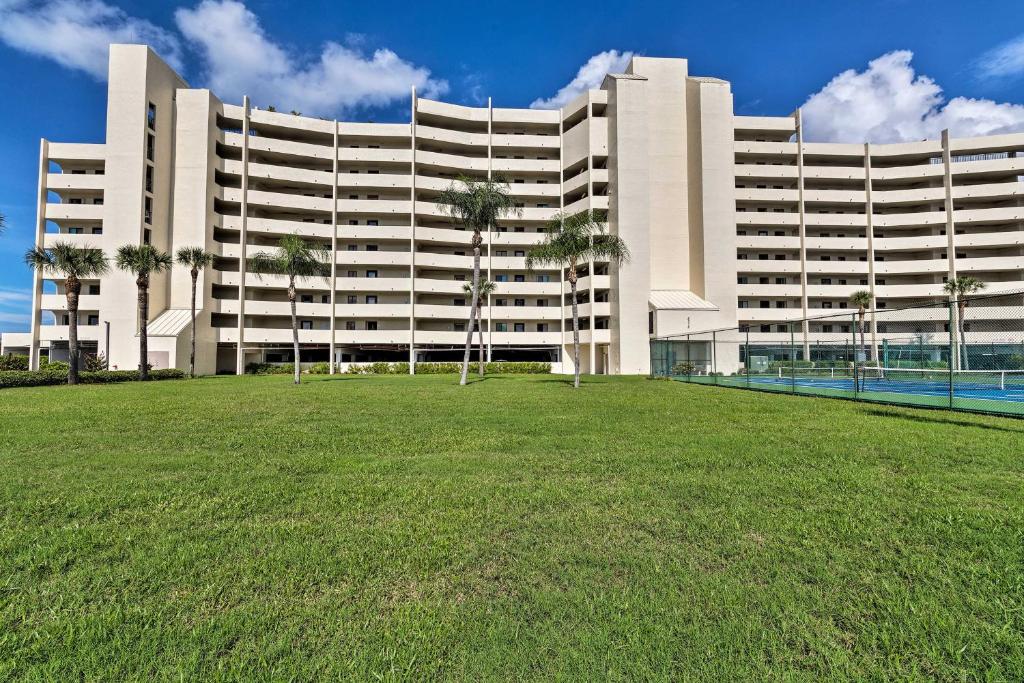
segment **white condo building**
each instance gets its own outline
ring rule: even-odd
[[[246,258],[292,232],[322,243],[333,255],[333,277],[300,281],[298,310],[303,361],[449,360],[461,357],[469,309],[463,289],[472,269],[471,233],[452,222],[435,200],[458,176],[505,178],[523,211],[484,237],[482,268],[498,286],[483,311],[485,344],[492,360],[549,360],[557,370],[571,371],[571,314],[564,272],[526,270],[525,257],[558,212],[598,211],[629,246],[633,258],[619,268],[600,262],[581,265],[579,287],[583,372],[648,374],[650,337],[742,325],[755,343],[789,342],[784,321],[838,312],[855,290],[869,289],[881,308],[940,300],[945,279],[966,273],[987,282],[989,292],[1024,288],[1024,134],[892,144],[838,144],[803,141],[799,112],[785,117],[735,116],[729,82],[689,75],[687,60],[635,57],[628,68],[559,110],[466,107],[413,97],[408,123],[359,123],[312,118],[221,101],[208,90],[191,88],[145,45],[113,45],[110,52],[106,142],[95,144],[41,142],[36,242],[44,247],[60,240],[113,252],[123,244],[148,242],[170,253],[182,246],[203,246],[219,257],[201,277],[197,338],[199,372],[241,372],[250,361],[291,361],[290,319],[284,278],[246,273]],[[106,353],[111,366],[131,368],[138,364],[136,292],[133,276],[115,271],[83,285],[78,333],[87,351]],[[190,275],[177,267],[152,279],[149,361],[156,367],[188,367]],[[36,276],[30,333],[3,334],[2,351],[67,358],[67,315],[61,280]],[[804,338],[848,338],[849,331],[805,323]],[[910,324],[916,332],[942,332],[946,320],[939,315]]]

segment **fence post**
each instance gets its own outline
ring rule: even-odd
[[[749,339],[749,325],[745,331],[745,362],[746,384],[749,389],[751,382],[750,376],[751,368],[751,361]]]
[[[957,341],[954,334],[955,324],[954,314],[955,308],[955,303],[951,299],[948,305],[949,331],[949,361],[947,365],[948,383],[949,405],[950,409],[953,409],[954,403],[954,353],[957,352]]]
[[[717,346],[716,341],[716,331],[712,331],[711,360],[711,372],[713,379],[713,383],[718,384],[717,371],[717,365],[716,350]]]
[[[857,314],[851,314],[852,345],[853,377],[854,398],[859,400],[860,382],[858,368],[859,368],[858,355],[859,348],[857,342],[857,330],[858,326],[857,319]]]
[[[684,345],[686,361],[684,365],[686,369],[687,381],[692,381],[693,368],[690,357],[690,335],[685,335]]]
[[[796,376],[795,372],[796,368],[796,358],[795,335],[795,326],[791,322],[789,326],[791,335],[790,344],[791,368],[791,392],[795,394],[796,392]]]

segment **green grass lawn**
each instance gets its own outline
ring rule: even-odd
[[[76,680],[263,678],[305,680],[319,678],[814,680],[827,679],[1023,680],[1024,665],[1024,422],[630,378],[591,378],[575,393],[561,377],[490,377],[460,389],[452,377],[309,377],[300,388],[274,376],[115,385],[3,390],[0,406],[0,678]]]

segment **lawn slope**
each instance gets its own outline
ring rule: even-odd
[[[460,389],[452,377],[335,377],[310,378],[296,388],[287,377],[217,378],[142,384],[4,390],[0,400],[0,678],[106,679],[333,678],[818,680],[825,679],[1024,679],[1024,421],[738,391],[634,378],[591,378],[575,393],[560,377],[489,377]]]

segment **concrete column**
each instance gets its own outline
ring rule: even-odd
[[[35,240],[35,246],[41,248],[44,244],[44,238],[46,223],[46,212],[47,194],[46,181],[49,163],[48,152],[48,142],[45,138],[40,140],[39,167],[39,173],[37,191],[37,206]],[[33,273],[32,306],[32,312],[30,332],[30,348],[29,357],[30,369],[39,370],[40,349],[41,301],[43,281],[43,273],[36,269]]]
[[[797,143],[799,236],[801,276],[802,339],[804,360],[808,360],[810,356],[809,341],[809,324],[807,320],[809,313],[809,307],[807,289],[806,226],[804,192],[803,138],[802,131],[802,113],[799,109],[795,112]]]
[[[250,100],[246,95],[243,99],[243,112],[242,131],[243,141],[241,165],[242,169],[240,215],[240,222],[241,226],[240,239],[239,284],[238,291],[239,298],[238,309],[236,357],[236,375],[244,375],[244,328],[247,258],[247,203],[250,113]]]
[[[335,374],[336,370],[335,356],[336,352],[336,298],[337,276],[337,251],[338,227],[337,212],[338,188],[339,124],[335,119],[333,129],[332,188],[332,197],[331,220],[332,229],[331,246],[330,281],[330,303],[331,307],[329,361],[330,374]]]
[[[949,279],[956,279],[956,259],[954,211],[952,195],[951,154],[950,150],[949,131],[947,129],[942,131],[941,136],[944,176],[945,203],[944,208],[946,221],[947,249],[947,258],[949,266],[948,275]]]
[[[864,151],[865,185],[866,201],[865,206],[866,226],[868,272],[869,290],[872,298],[873,308],[877,308],[876,293],[875,263],[873,228],[873,209],[872,194],[870,144],[865,142]],[[871,347],[871,359],[877,361],[878,355],[877,320],[873,312],[870,319]]]
[[[409,276],[410,278],[409,293],[410,312],[409,323],[409,374],[415,374],[415,301],[416,291],[415,286],[416,264],[416,121],[417,99],[415,85],[411,89],[411,111],[410,134],[411,155],[410,178],[410,264]]]
[[[493,127],[493,107],[492,100],[489,96],[487,105],[488,109],[488,125],[487,132],[488,140],[487,155],[488,165],[487,174],[488,180],[493,179],[493,156],[492,149]],[[485,244],[487,248],[487,280],[493,281],[492,268],[493,240],[495,235],[491,230],[485,236]],[[490,361],[492,357],[492,334],[493,324],[488,314],[486,321],[488,327],[487,336],[487,342],[486,361]],[[491,295],[488,295],[486,303],[490,312]]]

